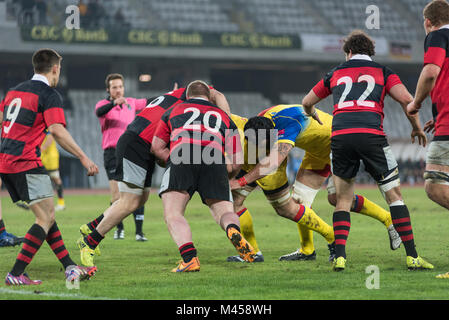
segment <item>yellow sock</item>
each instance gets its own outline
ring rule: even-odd
[[[333,228],[325,222],[315,213],[313,209],[300,205],[299,211],[294,219],[298,224],[306,226],[309,229],[315,231],[319,233],[326,239],[329,244],[335,241],[334,235]]]
[[[371,217],[379,221],[384,224],[388,228],[392,223],[391,214],[387,211],[378,205],[374,203],[368,199],[360,195],[355,195],[354,200],[353,206],[351,209],[351,211],[366,215]]]
[[[59,204],[57,205],[64,206],[65,204],[65,202],[63,198],[58,198],[57,203]]]
[[[301,224],[297,224],[298,229],[300,238],[300,252],[304,253],[304,254],[308,255],[312,254],[315,250],[314,248],[313,235],[313,231],[310,229],[305,225]]]
[[[237,213],[238,217],[239,216],[241,232],[246,240],[249,242],[256,252],[260,251],[257,243],[254,231],[253,224],[252,216],[247,208],[245,208],[238,212]]]

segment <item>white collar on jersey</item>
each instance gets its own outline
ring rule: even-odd
[[[363,54],[357,54],[353,55],[350,59],[351,60],[355,59],[360,60],[365,60],[372,61],[371,57],[367,55]]]
[[[49,82],[47,78],[44,76],[40,74],[34,74],[31,80],[41,81],[48,85],[49,87]]]
[[[449,24],[447,24],[442,26],[438,29],[449,29]]]

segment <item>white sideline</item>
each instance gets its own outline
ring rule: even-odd
[[[36,293],[35,291],[21,290],[17,290],[4,288],[0,288],[0,293],[10,294],[25,295],[44,296],[48,297],[67,298],[85,300],[128,300],[126,299],[121,298],[99,297],[94,297],[78,294],[63,293],[43,292]]]

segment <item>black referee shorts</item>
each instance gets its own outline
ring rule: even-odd
[[[344,179],[351,179],[356,176],[360,166],[360,162],[363,161],[366,170],[377,182],[381,181],[391,173],[398,168],[397,163],[385,136],[365,133],[349,134],[339,135],[332,137],[331,142],[332,174]]]
[[[104,165],[108,179],[109,180],[118,180],[116,176],[116,168],[117,164],[116,157],[116,149],[114,148],[108,148],[104,150]]]

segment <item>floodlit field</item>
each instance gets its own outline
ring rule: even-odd
[[[201,264],[200,273],[174,274],[170,272],[180,258],[178,250],[168,233],[163,218],[161,200],[153,193],[145,209],[144,232],[150,241],[143,243],[134,240],[134,223],[131,216],[125,220],[126,239],[114,240],[112,231],[101,244],[102,256],[96,258],[98,273],[91,281],[81,282],[79,289],[67,290],[61,266],[45,242],[27,270],[31,278],[44,280],[42,285],[33,287],[9,287],[3,284],[3,277],[10,271],[20,247],[0,248],[0,299],[105,299],[220,300],[224,299],[249,300],[365,299],[448,299],[449,280],[436,279],[435,275],[449,270],[449,213],[426,198],[423,188],[403,188],[404,198],[409,207],[419,254],[435,265],[435,271],[410,272],[406,269],[404,249],[390,251],[387,232],[382,224],[372,219],[356,214],[351,215],[352,223],[347,249],[348,258],[346,271],[338,273],[331,271],[326,243],[319,235],[315,234],[317,260],[309,262],[278,262],[279,256],[295,250],[299,244],[299,237],[294,223],[276,215],[260,192],[256,192],[248,198],[247,205],[253,216],[257,240],[266,260],[263,264],[227,263],[225,258],[236,253],[223,231],[216,225],[208,211],[196,195],[190,204],[186,216],[192,227],[194,241]],[[75,261],[80,262],[79,251],[75,243],[80,236],[78,229],[80,225],[99,215],[109,204],[109,195],[66,195],[67,210],[57,213],[57,221],[68,249]],[[8,232],[23,236],[33,222],[32,214],[12,205],[10,198],[2,197],[3,216]],[[316,211],[326,222],[331,223],[333,208],[327,203],[326,191],[322,190],[313,206]],[[379,267],[379,289],[368,289],[365,282],[371,274],[366,273],[366,268],[372,265]],[[372,200],[385,205],[377,189],[357,190]]]

